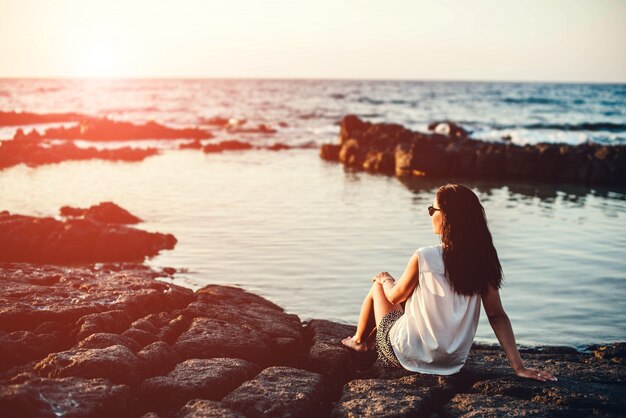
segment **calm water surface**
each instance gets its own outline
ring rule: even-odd
[[[172,233],[179,239],[176,247],[148,261],[156,267],[171,266],[189,271],[177,274],[174,282],[194,289],[209,283],[236,284],[267,297],[304,319],[319,318],[354,323],[372,276],[384,270],[399,278],[415,248],[439,243],[426,210],[440,181],[417,179],[410,182],[391,177],[346,171],[342,165],[322,161],[315,150],[257,151],[210,154],[187,150],[167,152],[139,163],[119,163],[99,161],[69,162],[35,168],[19,166],[0,172],[0,207],[14,213],[55,217],[63,204],[86,207],[101,201],[113,201],[147,221],[138,228]],[[574,346],[626,339],[626,190],[560,186],[465,182],[481,197],[505,274],[501,296],[520,344],[558,344]],[[496,342],[483,310],[476,341]]]

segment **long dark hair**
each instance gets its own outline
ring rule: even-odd
[[[488,227],[484,209],[475,193],[467,187],[457,184],[446,184],[438,189],[436,195],[437,203],[443,214],[442,231],[443,257],[446,275],[453,290],[457,293],[470,296],[476,294],[483,294],[491,283],[498,290],[501,286],[503,275],[501,265]]]

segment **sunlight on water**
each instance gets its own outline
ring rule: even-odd
[[[241,285],[272,300],[304,319],[321,318],[354,323],[372,276],[384,270],[399,278],[415,248],[439,243],[439,237],[433,234],[427,209],[440,182],[428,180],[401,181],[394,177],[348,172],[341,165],[322,161],[312,149],[277,152],[257,151],[207,154],[192,150],[167,152],[139,163],[118,163],[99,161],[68,162],[31,169],[21,165],[4,171],[0,176],[1,208],[16,213],[55,217],[62,205],[87,207],[102,201],[113,201],[146,221],[138,228],[175,234],[179,244],[148,262],[157,267],[170,266],[189,271],[176,274],[175,283],[194,288],[210,283]],[[519,343],[576,345],[626,338],[626,257],[626,191],[568,186],[547,186],[466,182],[481,197],[506,276],[501,296]],[[476,340],[496,342],[483,311]]]

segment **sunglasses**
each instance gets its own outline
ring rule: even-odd
[[[434,216],[432,215],[436,212],[434,211],[441,211],[440,209],[436,208],[432,207],[434,206],[429,206],[428,208],[428,212],[430,216]]]

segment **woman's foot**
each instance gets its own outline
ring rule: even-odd
[[[355,337],[348,337],[342,340],[342,344],[356,351],[360,352],[364,352],[368,350],[368,347],[366,342],[360,341],[362,342],[358,342],[353,338]]]

